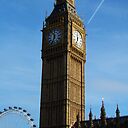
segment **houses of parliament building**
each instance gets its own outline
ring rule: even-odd
[[[117,105],[116,116],[115,118],[106,118],[105,108],[104,103],[102,100],[101,115],[101,119],[92,119],[92,113],[90,109],[89,120],[85,122],[85,93],[86,95],[85,88],[85,70],[84,66],[86,62],[86,30],[82,21],[77,14],[75,7],[75,0],[55,0],[54,8],[50,16],[46,17],[44,24],[43,22],[42,37],[42,71],[41,92],[40,115],[40,128],[108,128],[128,128],[128,117],[120,117],[120,113]]]

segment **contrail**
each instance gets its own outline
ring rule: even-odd
[[[92,20],[100,8],[104,2],[106,0],[102,0],[100,4],[98,6],[93,14],[89,20],[87,24],[89,24]]]

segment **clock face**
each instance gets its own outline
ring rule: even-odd
[[[73,33],[73,38],[75,42],[77,47],[81,48],[82,44],[82,37],[80,33],[81,32],[75,31]]]
[[[49,45],[50,44],[55,44],[59,42],[61,38],[61,30],[59,29],[54,29],[49,33],[48,38]]]

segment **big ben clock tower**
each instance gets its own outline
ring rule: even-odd
[[[56,0],[53,10],[49,17],[47,17],[43,26],[42,33],[43,38],[42,39],[42,75],[41,92],[41,96],[40,119],[40,128],[70,128],[76,121],[76,116],[79,115],[79,121],[83,121],[85,117],[85,90],[84,69],[84,65],[86,61],[86,45],[85,38],[86,32],[83,24],[76,12],[75,5],[75,0]]]

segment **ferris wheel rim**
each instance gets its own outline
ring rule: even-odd
[[[36,125],[34,124],[34,120],[35,119],[31,118],[31,114],[27,112],[27,110],[20,108],[22,107],[17,107],[16,106],[12,107],[4,108],[4,110],[2,111],[0,111],[0,117],[1,119],[4,115],[5,116],[9,113],[14,113],[22,115],[26,120],[29,124],[30,126],[30,128],[36,128]]]

